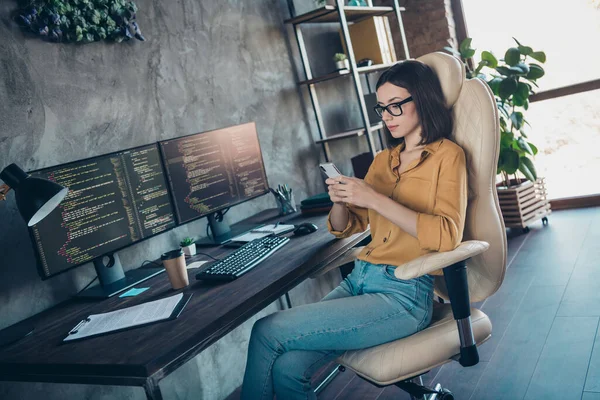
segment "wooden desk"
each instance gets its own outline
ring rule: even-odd
[[[304,280],[313,272],[333,261],[368,236],[369,232],[338,240],[327,231],[325,215],[307,217],[297,214],[287,218],[278,218],[276,210],[267,210],[242,222],[270,223],[279,220],[292,223],[311,222],[317,224],[320,230],[305,236],[292,236],[288,244],[250,271],[235,281],[221,284],[211,284],[195,280],[196,270],[190,270],[190,285],[179,291],[172,290],[166,274],[161,274],[143,283],[151,288],[139,296],[128,298],[115,297],[101,301],[74,299],[64,302],[29,319],[36,328],[32,335],[0,351],[0,380],[17,381],[98,384],[132,386],[144,386],[148,399],[162,399],[159,381]],[[181,291],[194,295],[178,319],[71,343],[62,342],[68,331],[89,314],[111,311],[168,296]],[[235,250],[223,247],[199,249],[216,257],[222,257]],[[201,254],[191,259],[206,259]]]

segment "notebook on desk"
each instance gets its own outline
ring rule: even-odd
[[[256,228],[244,234],[235,237],[231,239],[232,242],[243,243],[249,242],[253,240],[262,238],[271,235],[278,235],[290,232],[294,230],[296,226],[289,224],[268,224]]]

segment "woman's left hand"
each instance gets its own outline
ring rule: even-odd
[[[337,197],[341,198],[344,202],[360,207],[367,208],[372,208],[376,199],[380,194],[377,192],[368,184],[364,180],[356,178],[342,176],[344,177],[336,178],[340,183],[331,186]]]

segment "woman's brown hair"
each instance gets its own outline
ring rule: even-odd
[[[453,127],[452,115],[450,110],[446,108],[445,101],[440,82],[434,71],[426,64],[413,60],[407,60],[394,65],[382,73],[376,85],[376,89],[386,83],[405,88],[411,95],[415,104],[420,123],[422,127],[422,135],[421,146],[431,143],[441,138],[446,138],[451,135]],[[385,128],[387,147],[394,147],[402,143],[403,139],[394,138],[386,127]]]

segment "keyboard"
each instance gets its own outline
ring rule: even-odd
[[[289,242],[290,238],[281,236],[267,236],[247,243],[223,259],[213,264],[207,269],[195,275],[197,280],[208,280],[231,281],[236,279],[266,259],[276,251]]]

